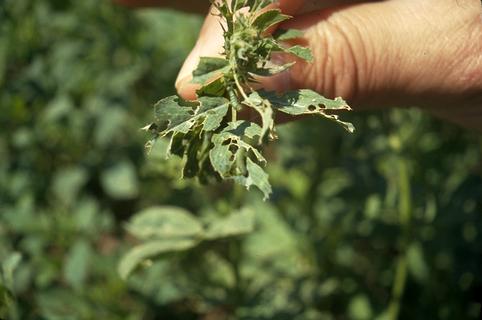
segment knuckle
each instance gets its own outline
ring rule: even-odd
[[[369,51],[366,41],[363,40],[358,26],[349,20],[341,16],[332,15],[306,32],[306,37],[314,56],[313,63],[303,63],[297,64],[293,70],[291,82],[301,86],[307,86],[331,98],[341,96],[349,100],[356,100],[361,88],[360,84],[368,84],[370,70],[367,56]]]

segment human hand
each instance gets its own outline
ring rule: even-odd
[[[354,109],[416,106],[471,128],[482,130],[482,9],[480,0],[394,0],[373,2],[343,1],[280,0],[278,4],[283,13],[294,15],[293,19],[284,24],[283,28],[295,28],[304,31],[303,43],[310,47],[315,58],[312,64],[300,61],[288,71],[274,78],[261,79],[261,86],[269,90],[285,91],[289,89],[310,88],[330,97],[341,96],[350,102]],[[220,55],[223,40],[218,17],[208,14],[197,43],[180,72],[176,84],[179,94],[186,99],[194,99],[196,86],[190,83],[192,72],[197,65],[200,56]],[[280,55],[278,63],[294,58]]]

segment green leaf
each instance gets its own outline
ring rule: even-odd
[[[418,282],[424,283],[427,279],[429,275],[429,269],[425,261],[423,249],[420,243],[416,242],[411,245],[410,246],[407,251],[407,259],[409,270],[414,277]]]
[[[340,121],[338,115],[325,113],[327,111],[352,110],[342,98],[330,99],[326,98],[311,90],[305,89],[300,90],[290,91],[284,94],[279,95],[275,92],[259,91],[258,93],[261,98],[269,101],[273,108],[284,113],[295,116],[309,114],[318,114],[341,125],[349,132],[354,132],[354,127],[351,123]],[[250,95],[255,97],[255,92]]]
[[[283,97],[272,93],[264,93],[266,97],[253,91],[251,84],[256,82],[256,76],[269,77],[285,71],[296,62],[279,65],[272,63],[272,52],[283,52],[308,61],[314,60],[310,49],[299,45],[288,47],[280,42],[302,37],[303,33],[297,30],[278,30],[272,35],[265,31],[292,17],[283,14],[279,9],[258,10],[274,2],[270,0],[243,0],[231,1],[211,1],[216,9],[214,14],[225,20],[221,25],[225,42],[223,57],[201,57],[198,67],[193,73],[193,82],[203,85],[196,91],[198,101],[185,101],[178,97],[169,97],[156,104],[156,122],[144,128],[156,135],[145,147],[150,147],[156,138],[171,134],[167,155],[174,154],[183,158],[182,178],[197,177],[199,182],[204,183],[212,180],[227,179],[234,180],[248,188],[253,185],[263,191],[265,198],[272,192],[267,177],[262,167],[267,163],[259,149],[264,142],[276,138],[274,115],[275,110],[293,115],[310,114],[319,114],[342,125],[349,131],[353,131],[353,125],[339,120],[337,115],[328,112],[328,110],[349,109],[345,103],[341,104],[339,99],[331,100],[311,94],[309,90],[296,92],[301,97],[293,97],[292,92]],[[261,127],[246,121],[236,121],[238,111],[242,112],[246,107],[256,110],[259,115]]]
[[[262,121],[262,125],[261,132],[259,136],[259,144],[261,144],[266,134],[270,133],[271,136],[274,137],[274,127],[273,110],[268,100],[261,98],[258,93],[254,92],[247,98],[249,99],[244,101],[245,104],[250,106],[256,110],[260,114]]]
[[[201,235],[203,231],[201,223],[188,211],[178,207],[164,206],[152,207],[141,211],[134,216],[126,226],[127,230],[133,235],[141,239],[149,239],[156,238],[169,239],[183,237],[197,237]]]
[[[118,271],[122,279],[126,279],[141,263],[150,258],[157,257],[164,254],[183,251],[193,248],[198,244],[198,241],[193,239],[171,239],[167,240],[162,240],[152,241],[139,245],[130,250],[121,260],[118,267]]]
[[[224,78],[225,77],[220,77],[217,79],[207,83],[197,90],[196,93],[198,97],[204,96],[217,97],[222,97],[225,95],[226,89],[226,84]]]
[[[283,65],[277,65],[270,63],[262,67],[258,67],[248,71],[252,74],[265,77],[272,76],[285,71],[295,64],[295,62],[291,62]]]
[[[90,262],[91,250],[90,246],[88,242],[82,240],[78,240],[72,247],[69,251],[66,260],[64,267],[64,277],[68,284],[70,284],[74,289],[79,290],[84,287],[85,280],[88,274]]]
[[[204,117],[203,128],[204,131],[212,131],[217,129],[220,125],[223,119],[226,115],[228,111],[229,105],[228,100],[224,98],[214,97],[200,97],[199,99],[200,105],[195,114],[195,118]]]
[[[266,160],[259,151],[259,150],[245,140],[259,139],[263,129],[256,124],[245,121],[238,121],[231,123],[220,133],[213,135],[212,140],[214,146],[210,151],[209,155],[211,163],[215,171],[219,173],[222,178],[227,179],[232,179],[236,182],[248,188],[253,185],[259,188],[263,192],[265,200],[271,192],[271,187],[268,181],[268,176],[264,171],[257,163],[265,164]]]
[[[267,6],[272,3],[273,3],[273,0],[242,0],[243,4],[240,8],[247,6],[249,6],[251,9],[252,12],[255,9],[261,9]],[[257,5],[256,6],[256,7],[253,6]]]
[[[275,51],[276,51],[288,53],[306,61],[311,62],[313,61],[313,56],[310,49],[308,47],[304,47],[299,45],[297,45],[290,47],[286,47],[282,45],[275,40],[270,41],[270,46],[274,52]]]
[[[227,217],[217,220],[208,226],[206,232],[205,239],[211,240],[229,237],[244,235],[249,233],[254,230],[254,215],[253,211],[247,208],[240,209],[240,211],[233,213]]]
[[[309,48],[298,45],[296,45],[283,50],[286,52],[292,54],[306,61],[311,62],[313,61],[313,56],[311,51]]]
[[[194,113],[194,109],[199,103],[186,101],[177,96],[171,96],[161,100],[154,105],[155,115],[155,123],[161,131],[159,135],[163,136],[173,131],[187,133],[195,122],[191,120]]]
[[[303,36],[303,32],[299,30],[295,29],[278,29],[273,33],[273,36],[276,40],[281,41],[291,40],[293,39],[302,38]]]
[[[207,81],[211,79],[216,75],[227,72],[230,68],[229,61],[224,58],[212,57],[201,57],[199,63],[197,67],[193,72],[193,77],[192,82],[194,83],[203,84]]]
[[[71,205],[77,199],[78,195],[83,187],[86,183],[88,179],[88,173],[84,168],[80,167],[69,167],[71,166],[59,169],[54,175],[52,186],[52,190],[57,199],[61,201],[65,205]]]
[[[217,143],[211,150],[209,154],[211,163],[215,171],[219,173],[221,177],[227,177],[229,176],[236,159],[230,150],[230,144],[221,144]]]
[[[128,161],[123,161],[118,163],[104,171],[101,175],[101,184],[106,193],[111,197],[115,199],[131,199],[137,197],[139,193],[139,183],[136,171],[136,169],[132,163]]]
[[[181,133],[185,134],[189,132],[197,122],[202,122],[204,131],[211,131],[217,129],[225,115],[227,114],[229,107],[229,103],[227,99],[220,97],[202,97],[196,102],[186,101],[176,96],[172,96],[159,101],[155,106],[156,124],[160,130],[159,135],[164,136],[170,133]]]
[[[366,296],[361,294],[357,295],[351,300],[348,308],[348,312],[350,316],[350,319],[359,320],[364,320],[373,319],[373,314],[370,302]]]
[[[0,86],[2,86],[4,82],[6,73],[7,65],[8,48],[10,48],[8,41],[9,39],[7,37],[3,37],[0,41]]]
[[[272,188],[270,184],[268,179],[268,175],[259,165],[254,162],[249,158],[247,158],[247,166],[246,164],[248,174],[247,177],[243,176],[235,176],[235,181],[245,186],[249,190],[252,185],[256,186],[264,195],[263,199],[267,200],[272,192]]]
[[[0,280],[0,285],[3,279],[5,286],[6,284],[7,290],[8,289],[12,290],[14,285],[14,273],[18,266],[19,266],[22,259],[22,255],[21,254],[17,252],[13,252],[3,261],[1,265]]]
[[[256,160],[262,163],[266,163],[266,161],[259,151],[254,147],[243,140],[243,137],[251,139],[256,137],[260,137],[261,129],[257,124],[244,121],[236,121],[238,122],[232,123],[221,132],[221,133],[213,135],[212,140],[214,146],[210,152],[210,159],[213,167],[224,179],[243,174],[245,170],[243,166],[246,158],[251,152],[254,155]]]
[[[182,173],[182,178],[190,178],[195,177],[198,173],[200,168],[198,158],[202,144],[201,134],[198,129],[197,131],[194,131],[190,134],[191,138],[187,143],[186,150],[184,155],[185,159],[184,167]]]
[[[268,28],[277,24],[283,21],[287,20],[291,18],[291,16],[286,15],[282,14],[280,10],[278,9],[271,9],[273,10],[268,10],[262,13],[254,20],[253,25],[256,28],[260,31],[264,31],[268,29]]]

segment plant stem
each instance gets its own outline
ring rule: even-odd
[[[412,210],[412,204],[410,182],[407,163],[405,159],[399,159],[399,216],[400,224],[402,227],[401,252],[397,260],[395,275],[392,291],[392,297],[388,309],[388,320],[397,320],[400,314],[401,304],[406,284],[408,267],[406,258],[410,234]]]
[[[245,100],[246,101],[248,101],[249,100],[247,95],[242,87],[236,72],[236,70],[234,70],[233,75],[234,80],[237,87],[241,94]]]

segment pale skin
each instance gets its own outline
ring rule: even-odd
[[[279,0],[277,6],[285,13],[295,17],[281,27],[301,29],[304,33],[302,43],[310,47],[315,58],[312,64],[298,61],[292,69],[274,78],[261,79],[263,88],[281,91],[300,88],[310,88],[330,97],[340,96],[348,100],[354,109],[401,107],[417,107],[470,129],[482,132],[482,5],[480,0],[395,0],[377,1],[333,0]],[[165,6],[195,12],[207,12],[206,18],[195,47],[184,63],[176,82],[178,93],[186,99],[194,99],[196,87],[190,83],[191,74],[201,56],[212,56],[221,54],[222,40],[218,18],[208,13],[208,1],[198,0],[116,0],[120,3]],[[277,56],[277,60],[293,59],[286,56]]]

